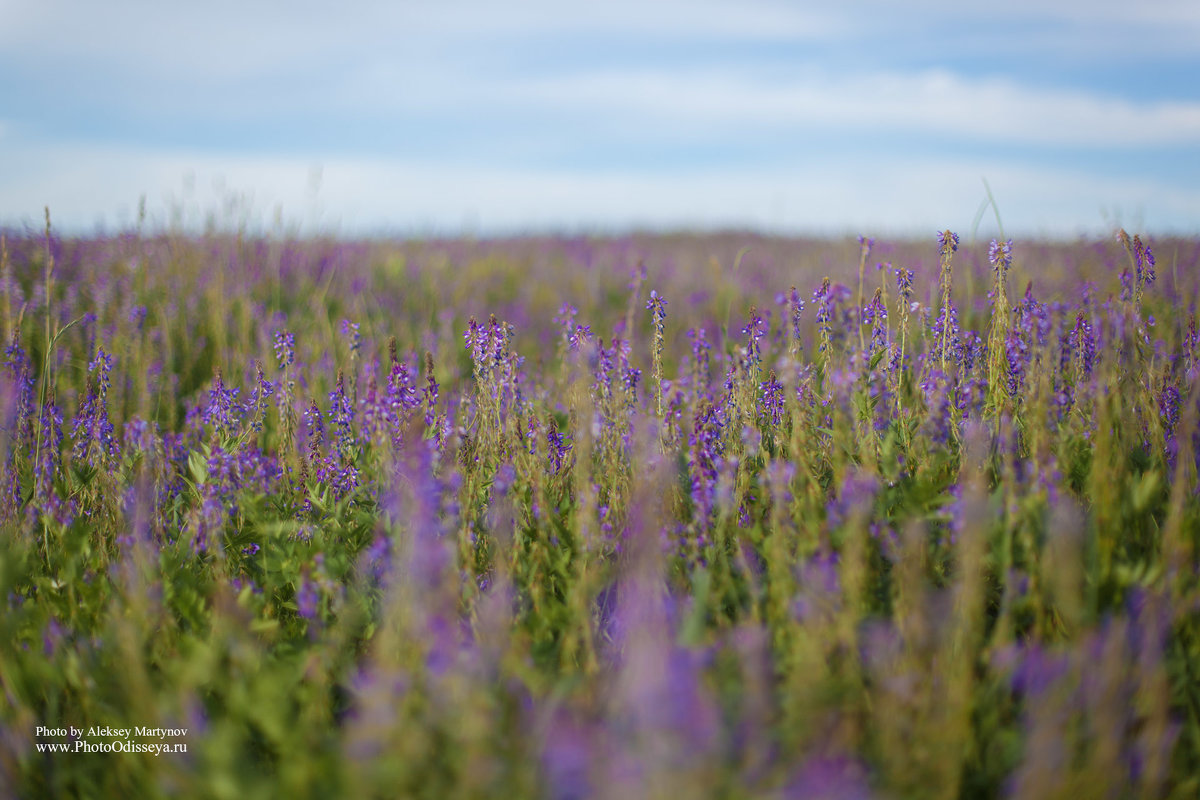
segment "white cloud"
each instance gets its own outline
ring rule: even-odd
[[[783,130],[846,129],[871,125],[883,130],[917,131],[980,141],[1091,146],[1128,146],[1170,144],[1200,144],[1200,102],[1141,103],[1084,92],[1027,87],[1004,79],[969,80],[941,70],[912,74],[886,73],[848,78],[809,73],[783,80],[761,79],[749,73],[656,71],[646,70],[568,76],[488,87],[489,95],[524,104],[529,109],[588,111],[598,119],[656,121],[678,131],[703,123],[706,131],[753,128]]]
[[[471,0],[448,0],[436,3],[370,1],[333,4],[312,1],[243,3],[238,0],[211,0],[205,3],[156,3],[126,0],[104,3],[43,0],[4,10],[0,47],[27,55],[92,59],[100,63],[135,69],[152,68],[196,78],[236,78],[259,73],[274,74],[295,65],[390,57],[415,48],[422,52],[439,51],[451,59],[522,36],[577,34],[656,37],[667,41],[694,38],[797,40],[829,35],[846,22],[824,12],[759,0],[735,4],[718,0],[664,0],[648,5],[625,0],[567,5],[546,0],[501,4]]]
[[[566,3],[544,0],[500,4],[481,0],[444,0],[437,2],[366,0],[336,4],[315,0],[246,3],[239,0],[213,0],[203,3],[164,3],[147,0],[113,0],[104,4],[77,0],[42,0],[28,3],[0,2],[0,50],[51,63],[72,60],[133,71],[149,69],[198,82],[275,75],[301,65],[320,64],[332,69],[412,52],[440,54],[441,68],[477,54],[492,54],[516,38],[584,36],[612,42],[641,37],[666,42],[816,43],[868,50],[896,48],[942,49],[961,41],[994,49],[998,66],[1012,54],[1032,47],[1068,51],[1094,60],[1169,53],[1193,57],[1200,34],[1200,5],[1191,0],[1101,0],[1085,3],[1014,0],[1003,5],[924,0],[899,5],[889,0],[852,0],[837,4],[772,0],[657,0],[653,3],[620,0],[598,3]]]

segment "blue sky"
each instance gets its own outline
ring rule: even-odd
[[[622,230],[627,228],[744,227],[781,232],[923,234],[934,228],[969,229],[991,184],[1008,234],[1066,236],[1105,233],[1118,224],[1150,232],[1200,233],[1200,4],[1192,0],[973,3],[930,1],[815,3],[710,0],[588,3],[449,0],[433,3],[60,2],[0,0],[0,223],[35,224],[48,203],[58,226],[81,231],[129,225],[144,194],[152,222],[283,224],[304,231],[423,233]],[[980,230],[995,229],[990,210]]]

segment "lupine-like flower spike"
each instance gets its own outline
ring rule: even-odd
[[[110,382],[110,373],[115,360],[100,347],[95,357],[88,365],[89,377],[79,409],[72,423],[73,457],[79,461],[85,461],[91,466],[112,469],[119,454],[119,446],[114,433],[114,426],[110,420],[107,399]]]
[[[751,307],[750,314],[750,319],[742,332],[747,338],[746,352],[747,360],[752,370],[756,371],[762,359],[760,342],[767,332],[767,323],[765,317],[758,311],[757,307]]]
[[[281,330],[274,333],[274,342],[273,347],[279,369],[284,370],[294,362],[295,352],[295,339],[293,334],[287,331]]]
[[[784,412],[784,392],[782,384],[777,380],[776,372],[772,369],[767,380],[761,384],[759,394],[759,414],[770,420],[772,425],[779,426]]]
[[[989,250],[989,261],[998,277],[1003,278],[1011,267],[1012,261],[1012,240],[1002,243],[996,240],[992,240]]]
[[[833,302],[830,279],[826,276],[814,294],[814,304],[816,308],[816,320],[819,341],[818,352],[823,355],[823,361],[827,363],[830,356],[829,352],[831,344],[832,320]]]
[[[652,288],[646,307],[652,314],[654,332],[653,337],[652,358],[654,387],[657,415],[661,420],[665,411],[663,400],[664,393],[662,355],[664,346],[666,309],[667,300]]]
[[[334,443],[340,456],[347,457],[349,448],[353,445],[354,441],[353,423],[355,410],[347,394],[344,374],[339,369],[334,390],[329,395],[330,407],[329,418],[334,430]]]
[[[237,400],[239,389],[226,389],[223,379],[221,369],[217,369],[208,396],[208,402],[202,417],[204,423],[211,425],[216,433],[220,436],[232,436],[240,419],[242,409]]]
[[[871,302],[863,310],[863,324],[871,327],[871,336],[866,353],[870,356],[879,349],[887,347],[888,341],[887,309],[882,300],[882,290],[877,288]]]
[[[993,300],[993,314],[988,344],[988,388],[989,404],[994,412],[999,413],[1013,400],[1008,390],[1011,383],[1011,365],[1006,356],[1010,318],[1006,284],[1006,277],[1012,263],[1012,241],[1002,242],[992,240],[989,250],[989,259],[994,271]]]
[[[343,335],[347,337],[352,359],[356,359],[360,350],[362,341],[359,324],[346,319],[341,320],[341,330]]]
[[[950,338],[951,320],[952,256],[958,249],[959,240],[958,235],[948,230],[938,233],[938,250],[940,258],[940,272],[939,281],[941,293],[941,334],[938,340],[938,354],[941,371],[945,373],[952,343]]]
[[[694,396],[698,397],[707,390],[711,365],[710,354],[711,346],[707,339],[706,329],[702,327],[690,329],[687,334],[692,343],[692,366],[693,370],[692,387]]]

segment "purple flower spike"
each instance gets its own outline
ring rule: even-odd
[[[293,334],[283,330],[275,332],[273,347],[279,369],[284,369],[289,366],[294,362],[295,350],[295,338]]]
[[[772,425],[779,426],[784,412],[784,393],[782,384],[777,380],[776,373],[772,370],[767,381],[763,382],[760,386],[759,399],[759,412],[770,420]]]
[[[959,244],[959,238],[957,234],[946,230],[937,233],[939,252],[944,256],[957,251]]]

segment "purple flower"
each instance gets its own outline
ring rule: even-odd
[[[354,323],[347,319],[343,319],[340,326],[342,334],[348,338],[351,353],[356,356],[361,348],[361,342],[360,327],[358,323]]]
[[[569,328],[573,321],[578,315],[579,311],[576,307],[569,303],[564,303],[560,308],[553,321],[557,325],[564,329],[564,334]]]
[[[105,354],[102,346],[89,364],[89,376],[83,399],[73,422],[71,435],[74,442],[73,457],[78,461],[86,461],[90,466],[112,468],[119,454],[119,447],[114,434],[115,428],[108,416],[107,395],[110,383],[110,374],[114,361],[113,357]]]
[[[1003,277],[1011,267],[1012,261],[1012,240],[1002,243],[993,239],[990,245],[988,258],[994,269],[1000,277]]]
[[[666,315],[665,309],[667,305],[666,299],[655,290],[651,290],[649,298],[645,309],[653,311],[654,324],[656,329],[660,329]]]
[[[1076,323],[1070,334],[1070,340],[1076,356],[1079,360],[1080,367],[1084,378],[1091,378],[1097,353],[1096,342],[1092,326],[1083,312],[1078,312],[1076,319]]]
[[[592,332],[590,325],[579,324],[575,324],[570,330],[567,335],[568,348],[572,351],[579,351],[581,347],[591,340]]]
[[[870,348],[871,353],[886,346],[888,337],[887,316],[887,310],[882,300],[881,290],[877,289],[871,301],[863,310],[863,323],[871,326],[872,333]]]
[[[51,397],[43,407],[39,417],[38,449],[34,466],[34,501],[29,504],[29,513],[34,516],[40,511],[59,522],[68,523],[73,516],[70,503],[64,502],[55,491],[54,482],[62,468],[63,419],[61,413]]]
[[[250,415],[252,428],[256,431],[261,432],[267,409],[267,400],[274,395],[278,384],[265,379],[261,363],[256,362],[256,378],[254,388],[245,406],[245,413]]]
[[[864,517],[868,516],[874,504],[879,485],[876,479],[868,474],[851,471],[847,473],[836,498],[827,505],[827,518],[831,529],[837,529],[848,519],[857,515]]]
[[[297,614],[302,618],[308,620],[314,620],[317,616],[320,597],[317,586],[313,581],[307,578],[302,578],[301,583],[296,592]]]
[[[752,366],[757,366],[761,361],[761,352],[760,341],[766,335],[768,326],[766,316],[759,312],[758,307],[751,307],[750,314],[750,319],[742,331],[743,335],[747,336],[746,354],[749,362]]]
[[[953,252],[957,251],[959,243],[959,238],[957,234],[946,230],[937,233],[939,254],[946,256]]]
[[[310,401],[310,406],[304,413],[303,418],[307,428],[310,451],[310,457],[314,459],[319,458],[319,451],[324,442],[324,424],[322,415],[315,401]]]
[[[439,387],[434,372],[433,354],[427,351],[425,355],[425,365],[426,385],[422,391],[422,400],[425,410],[425,422],[428,427],[433,424],[435,417],[435,411],[439,396]]]
[[[941,343],[945,340],[945,357],[951,364],[960,363],[963,359],[963,343],[960,337],[960,331],[957,307],[951,302],[947,307],[943,308],[933,325],[931,331],[934,342]]]
[[[377,534],[372,544],[365,552],[363,558],[366,570],[377,581],[382,580],[389,570],[391,563],[391,541],[386,535]]]
[[[720,470],[724,460],[724,432],[728,423],[723,404],[701,400],[689,439],[688,457],[694,518],[702,525],[706,526],[716,506],[716,493]]]
[[[225,388],[220,368],[216,373],[208,395],[208,403],[203,412],[202,417],[203,422],[212,426],[217,433],[223,435],[232,435],[240,418],[241,408],[237,402],[238,390]]]
[[[952,428],[955,424],[952,413],[953,405],[954,385],[950,378],[938,369],[934,368],[929,370],[921,380],[920,385],[924,393],[929,414],[927,424],[931,438],[936,442],[945,444],[950,441]]]
[[[843,757],[826,757],[818,756],[807,761],[779,796],[788,800],[825,800],[835,798],[839,800],[870,800],[874,797],[868,771],[857,761]]]
[[[470,352],[472,361],[478,370],[484,361],[484,354],[489,348],[489,336],[487,328],[479,325],[473,315],[468,322],[468,326],[463,335],[466,349]]]
[[[697,384],[702,383],[707,385],[710,371],[710,354],[711,346],[707,339],[705,327],[689,329],[687,333],[688,338],[692,341],[692,355],[694,371]],[[692,388],[699,393],[702,388],[698,385]]]
[[[900,268],[896,268],[893,273],[896,275],[897,285],[902,304],[907,306],[911,300],[913,292],[913,271],[908,269]]]
[[[1158,403],[1159,411],[1165,433],[1170,438],[1179,420],[1179,413],[1181,398],[1179,390],[1174,384],[1168,383],[1163,388],[1159,396]]]
[[[345,456],[348,449],[353,445],[355,437],[352,426],[355,414],[355,410],[346,390],[344,374],[339,370],[334,390],[329,395],[330,408],[329,413],[329,420],[334,429],[334,442],[340,455]]]
[[[1008,386],[1010,394],[1014,397],[1018,397],[1024,384],[1026,369],[1030,360],[1029,348],[1025,338],[1018,326],[1009,329],[1006,338],[1006,357],[1008,369]]]
[[[547,419],[547,443],[549,450],[548,454],[553,474],[559,474],[568,463],[568,458],[572,448],[569,436],[561,433],[553,419]]]
[[[793,343],[798,349],[802,340],[801,327],[801,319],[805,304],[803,299],[795,286],[792,286],[786,298],[786,303],[788,311],[788,315],[791,325],[790,331]]]
[[[819,351],[824,353],[829,346],[832,327],[833,299],[830,280],[827,276],[814,294],[813,300],[817,307],[816,320],[820,340]]]
[[[782,384],[777,380],[776,373],[772,370],[767,380],[759,386],[759,413],[769,419],[773,425],[779,426],[784,412],[784,392]]]
[[[274,335],[274,343],[273,347],[279,369],[284,369],[294,362],[294,355],[295,339],[293,334],[284,330],[279,330]]]

